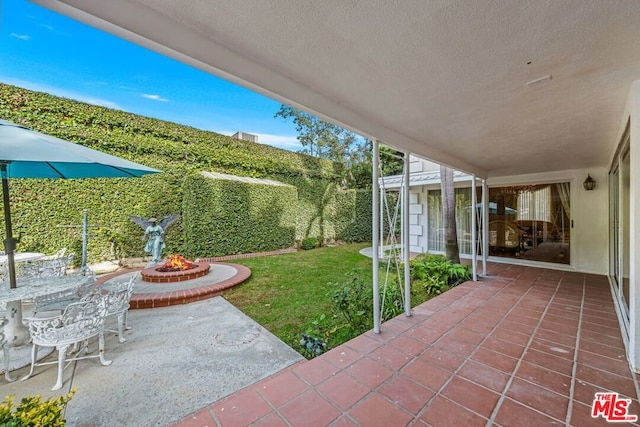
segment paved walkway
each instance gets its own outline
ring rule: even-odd
[[[78,391],[67,406],[66,417],[68,427],[137,426],[165,426],[208,404],[273,374],[301,360],[300,355],[221,297],[184,305],[142,310],[130,310],[128,323],[133,328],[125,333],[126,343],[120,344],[115,333],[106,333],[106,358],[114,361],[111,366],[103,366],[95,359],[76,361],[65,370],[63,389],[57,392],[49,391],[55,383],[57,364],[36,367],[34,376],[28,380],[10,383],[0,380],[0,396],[15,395],[17,401],[24,396],[40,394],[45,398],[65,394],[73,387]],[[15,377],[23,377],[28,371],[27,367],[11,372]],[[115,329],[115,319],[109,319],[107,326]],[[57,353],[53,353],[47,360],[57,361]],[[91,348],[96,349],[96,343],[92,339]]]
[[[637,378],[629,369],[607,279],[603,276],[490,263],[488,277],[479,282],[467,282],[415,308],[411,317],[400,316],[383,324],[382,334],[366,333],[310,361],[302,361],[220,400],[211,395],[210,404],[173,425],[183,427],[206,426],[405,426],[535,426],[546,425],[597,426],[610,425],[603,419],[590,417],[595,391],[614,391],[632,400],[629,412],[640,416]]]

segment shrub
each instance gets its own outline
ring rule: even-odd
[[[330,293],[333,304],[332,314],[328,316],[324,314],[312,321],[303,334],[300,343],[301,353],[308,358],[312,358],[333,347],[341,344],[371,329],[373,322],[373,295],[371,283],[367,283],[359,276],[352,272],[347,280],[341,283],[334,283],[335,289]],[[383,322],[403,313],[404,309],[402,294],[399,288],[395,283],[390,283],[386,290],[381,286],[380,293],[380,302],[384,301],[383,311],[381,315],[381,321]]]
[[[184,183],[183,224],[185,235],[184,249],[183,253],[190,257],[207,256],[214,256],[275,250],[290,247],[294,244],[296,223],[295,210],[297,199],[297,192],[295,187],[288,185],[273,185],[265,183],[252,183],[207,177],[202,174],[195,174],[186,178]]]
[[[439,295],[450,288],[470,279],[469,267],[459,264],[455,264],[447,260],[444,255],[428,254],[420,254],[410,261],[412,286],[413,287],[419,286],[424,288],[429,296]]]
[[[23,397],[15,410],[13,404],[13,396],[6,396],[4,402],[0,404],[0,426],[15,427],[40,426],[55,427],[60,427],[65,425],[65,421],[63,417],[63,411],[66,405],[70,400],[75,392],[75,389],[64,396],[60,396],[54,399],[49,399],[42,401],[40,395]]]
[[[315,248],[319,246],[319,239],[318,239],[314,237],[307,237],[302,240],[300,245],[301,249],[306,250],[310,250]]]
[[[326,343],[319,339],[313,337],[304,333],[303,332],[300,342],[301,351],[303,355],[308,358],[312,358],[320,355],[326,351]]]

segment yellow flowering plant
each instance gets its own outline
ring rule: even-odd
[[[73,389],[68,394],[52,399],[42,400],[42,395],[28,396],[21,399],[19,404],[14,409],[14,396],[6,396],[4,402],[0,403],[0,427],[60,427],[65,426],[66,422],[64,418],[63,411],[66,405],[75,393],[77,389]]]

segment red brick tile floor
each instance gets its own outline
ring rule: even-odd
[[[539,426],[543,425],[588,426],[610,425],[602,418],[591,418],[591,408],[595,392],[612,391],[632,400],[629,414],[640,415],[637,377],[629,368],[607,277],[503,264],[490,263],[488,275],[477,282],[467,282],[415,308],[411,317],[400,316],[384,323],[380,334],[368,332],[312,360],[298,363],[181,419],[175,426],[405,426]]]

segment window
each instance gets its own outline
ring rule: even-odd
[[[560,183],[489,188],[489,255],[565,264],[570,264],[570,185],[567,181]]]

